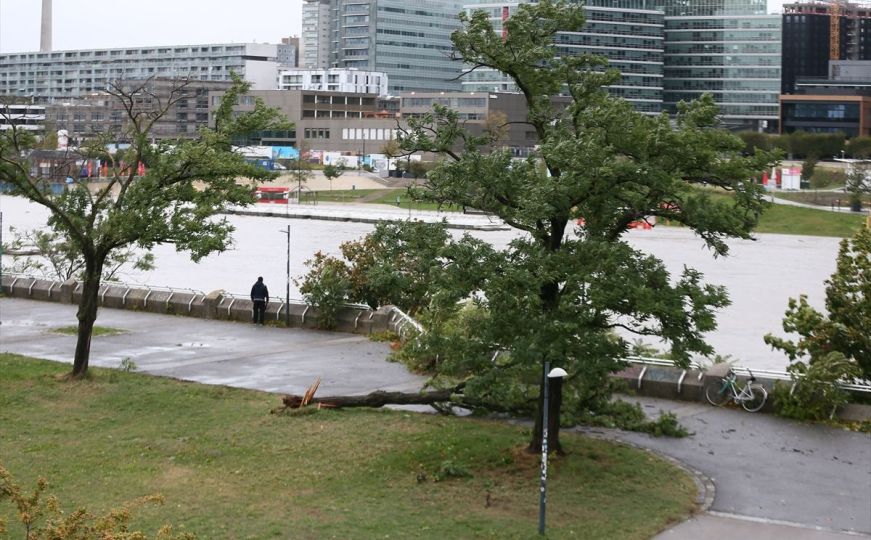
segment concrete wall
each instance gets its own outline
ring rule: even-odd
[[[220,291],[205,294],[192,291],[151,289],[112,283],[102,285],[99,295],[100,307],[186,316],[209,319],[250,322],[252,315],[252,302],[248,299],[229,296]],[[70,304],[77,304],[81,298],[82,289],[81,283],[71,280],[64,282],[53,281],[49,279],[3,275],[1,292],[6,296]],[[395,315],[391,306],[373,310],[359,306],[346,306],[339,311],[334,331],[361,334],[395,331],[402,326],[401,320]],[[268,303],[265,320],[269,324],[283,327],[287,312],[290,312],[290,327],[318,329],[318,307],[300,303],[292,303],[288,306],[283,302]]]

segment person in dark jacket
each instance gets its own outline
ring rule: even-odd
[[[253,303],[253,323],[264,325],[264,317],[269,296],[267,287],[263,282],[263,277],[258,277],[256,283],[252,286],[251,293],[251,299]]]

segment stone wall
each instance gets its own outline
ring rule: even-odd
[[[219,320],[250,322],[252,315],[252,303],[249,299],[230,296],[222,291],[216,291],[206,294],[189,290],[154,289],[114,283],[106,283],[101,286],[99,294],[99,307],[132,310]],[[40,278],[4,275],[2,279],[2,293],[7,296],[68,304],[77,304],[81,298],[82,284],[74,280],[63,282]],[[334,331],[362,334],[401,330],[402,322],[391,305],[374,310],[361,306],[346,306],[338,311]],[[268,324],[284,326],[288,311],[290,327],[318,329],[318,312],[317,307],[302,303],[292,303],[288,305],[283,301],[273,301],[268,304],[265,319]]]

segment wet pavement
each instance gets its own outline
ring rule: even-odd
[[[90,365],[102,367],[118,367],[125,358],[132,361],[139,372],[200,382],[275,392],[301,394],[320,376],[319,395],[348,395],[365,394],[376,390],[413,391],[423,384],[425,378],[409,373],[401,364],[384,361],[389,353],[389,344],[370,341],[366,336],[320,331],[282,328],[108,309],[99,309],[97,325],[124,330],[124,334],[93,337]],[[71,363],[75,347],[76,337],[51,333],[51,329],[76,324],[76,307],[45,302],[3,298],[0,303],[0,351]]]
[[[639,402],[649,415],[656,417],[661,410],[674,412],[682,424],[694,434],[682,439],[652,437],[643,433],[590,429],[673,457],[711,479],[717,488],[711,510],[724,519],[747,521],[781,527],[797,526],[803,529],[871,534],[871,434],[852,432],[820,425],[805,424],[766,414],[755,414],[731,408],[717,408],[701,403],[678,402],[644,397],[623,397],[628,401]],[[668,536],[662,538],[698,538],[698,536]]]

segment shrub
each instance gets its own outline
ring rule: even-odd
[[[49,483],[43,478],[39,479],[33,492],[25,495],[21,486],[16,483],[9,472],[0,464],[0,503],[8,499],[16,509],[16,514],[27,540],[73,540],[96,539],[131,540],[146,540],[151,537],[157,540],[192,540],[196,537],[189,533],[173,534],[171,526],[165,525],[152,537],[140,532],[130,531],[128,525],[132,515],[132,508],[149,504],[163,504],[163,497],[156,495],[145,497],[112,510],[103,516],[97,516],[82,508],[71,512],[64,512],[57,497],[45,494]],[[7,523],[0,517],[0,537],[6,538]]]
[[[809,362],[797,361],[792,363],[788,369],[793,379],[793,384],[780,383],[774,390],[774,406],[776,414],[799,420],[823,420],[832,417],[836,410],[849,402],[849,393],[837,386],[838,381],[852,380],[858,376],[859,372],[858,366],[844,357],[843,353],[833,352]]]
[[[343,261],[317,252],[314,258],[305,262],[310,269],[309,273],[300,281],[296,281],[306,301],[318,308],[318,324],[321,328],[330,329],[334,327],[339,309],[346,303],[351,289],[351,284],[348,274],[348,269]]]

